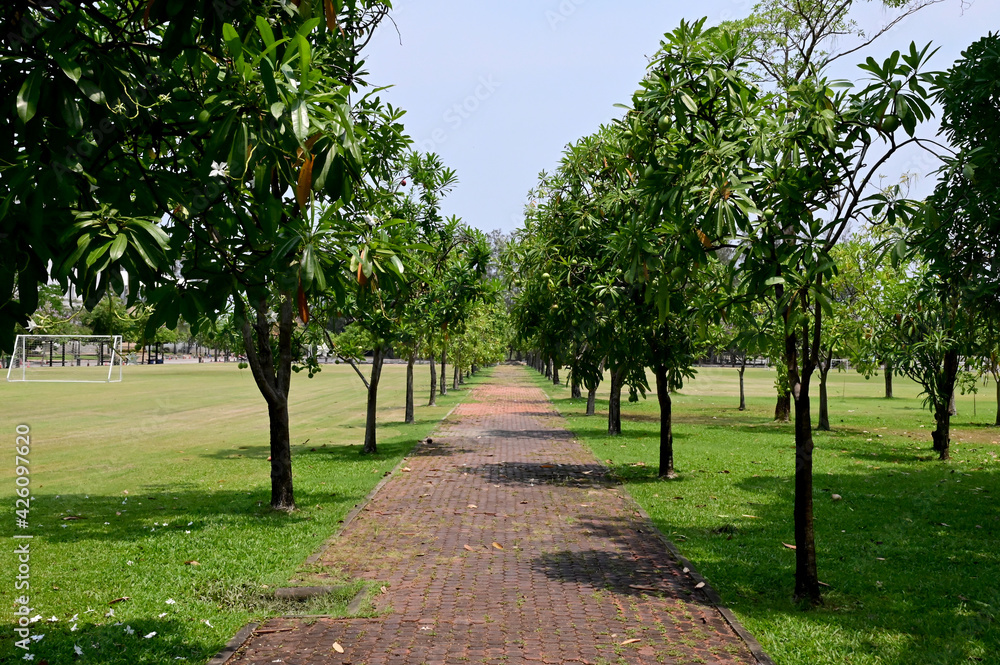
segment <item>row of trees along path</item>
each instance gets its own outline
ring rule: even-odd
[[[699,578],[678,560],[622,488],[608,478],[606,468],[572,438],[560,416],[523,367],[500,366],[414,454],[321,556],[319,563],[333,577],[347,576],[382,582],[384,591],[375,597],[376,618],[340,620],[275,619],[260,627],[233,659],[234,663],[333,663],[399,664],[665,662],[756,663],[754,655],[710,599]]]

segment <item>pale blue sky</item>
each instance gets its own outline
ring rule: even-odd
[[[487,231],[499,228],[508,232],[518,226],[528,190],[536,183],[538,171],[554,168],[566,144],[592,132],[623,112],[613,104],[628,102],[663,34],[675,28],[681,19],[694,20],[706,15],[711,23],[747,15],[754,3],[749,0],[703,0],[699,3],[644,0],[395,0],[392,15],[400,33],[387,20],[365,52],[372,84],[395,86],[382,97],[408,111],[403,123],[421,151],[436,151],[458,174],[460,184],[444,203],[444,214],[456,214],[470,224]],[[946,0],[903,22],[866,52],[880,59],[914,41],[921,45],[931,41],[941,49],[932,62],[934,69],[946,69],[970,43],[989,32],[1000,30],[1000,1],[976,0],[963,8],[963,0]],[[879,3],[859,3],[858,22],[866,29],[875,28],[887,19]],[[893,179],[902,171],[927,171],[935,167],[927,159],[907,158],[885,174]],[[839,77],[853,76],[854,66],[864,55],[847,56],[834,73]]]

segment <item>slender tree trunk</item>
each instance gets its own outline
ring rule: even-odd
[[[775,410],[774,421],[789,422],[791,415],[791,392],[786,392],[784,393],[779,393],[777,398]]]
[[[996,391],[997,403],[997,412],[995,426],[1000,428],[1000,377],[995,375],[994,378]]]
[[[242,321],[241,332],[247,359],[256,383],[268,407],[271,462],[271,507],[276,510],[291,511],[295,509],[293,486],[289,426],[288,404],[292,359],[292,341],[293,319],[292,296],[282,292],[277,321],[278,328],[277,359],[272,346],[272,324],[268,318],[270,311],[266,299],[261,298],[254,305],[254,317],[252,321],[242,298],[236,298],[237,315]]]
[[[458,385],[459,387],[461,373],[460,366],[460,357],[453,363],[454,367],[453,371],[452,388],[454,390],[458,390]]]
[[[666,368],[658,364],[654,369],[656,380],[656,389],[660,412],[659,478],[677,478],[674,467],[672,424],[672,405],[669,387],[668,374]]]
[[[740,398],[739,411],[746,411],[746,402],[744,380],[746,365],[746,357],[744,354],[740,367],[738,371],[739,375],[739,388]]]
[[[582,397],[581,384],[576,371],[570,369],[571,373],[571,398],[578,399]]]
[[[955,381],[957,376],[959,363],[959,355],[957,349],[945,352],[943,372],[944,370],[943,382],[938,391],[939,397],[935,406],[935,415],[936,427],[932,434],[933,448],[939,455],[939,459],[943,461],[950,459],[950,430],[951,408],[954,398]]]
[[[621,435],[621,400],[622,382],[624,375],[624,369],[616,369],[611,372],[611,392],[609,400],[608,429],[608,434],[614,436]]]
[[[383,365],[385,350],[377,345],[373,354],[371,374],[369,382],[367,408],[366,431],[363,452],[365,454],[373,454],[377,452],[376,433],[377,399],[379,383]]]
[[[405,422],[405,424],[415,424],[414,395],[414,370],[416,353],[411,353],[408,359],[407,365],[406,384]]]
[[[432,353],[430,357],[430,397],[428,406],[436,406],[437,388],[437,373],[434,354]]]
[[[891,360],[886,360],[884,368],[885,398],[890,399],[894,398],[893,391],[893,386],[894,368]]]
[[[553,367],[554,363],[550,357],[545,364],[545,376],[547,379],[551,379],[553,375]]]
[[[794,527],[796,542],[796,571],[795,598],[807,601],[817,605],[820,600],[815,544],[813,502],[813,455],[814,443],[812,439],[809,388],[807,380],[799,385],[798,395],[795,401],[795,422],[796,456],[794,512]]]
[[[822,361],[819,368],[820,376],[820,399],[819,416],[817,428],[820,431],[831,431],[829,416],[828,397],[828,376],[832,363],[832,352],[831,356]]]
[[[289,419],[287,399],[274,403],[268,403],[271,468],[271,508],[278,510],[290,511],[295,509],[293,487]]]
[[[447,342],[444,340],[442,347],[439,388],[440,388],[440,395],[443,396],[447,395],[447,376],[446,372],[447,354]]]
[[[553,362],[553,367],[552,380],[554,385],[560,385],[559,369],[559,365]]]
[[[956,394],[953,389],[949,404],[949,412],[950,416],[954,416],[958,415],[956,401]]]
[[[596,413],[596,400],[597,384],[592,388],[588,389],[587,407],[586,414],[588,416],[594,416]],[[1000,420],[1000,407],[998,407],[998,420]]]

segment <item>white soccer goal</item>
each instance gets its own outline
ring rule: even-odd
[[[95,383],[121,382],[123,377],[122,337],[118,335],[32,335],[17,335],[13,354],[10,358],[7,374],[7,382]]]

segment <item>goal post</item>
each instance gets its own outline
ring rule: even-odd
[[[37,335],[25,334],[17,336],[7,371],[7,382],[92,383],[104,383],[121,382],[123,377],[122,335]]]

